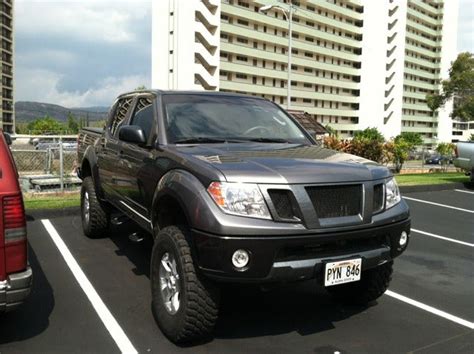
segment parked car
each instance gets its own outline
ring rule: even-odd
[[[434,165],[451,164],[453,163],[453,159],[454,158],[445,156],[439,155],[431,155],[431,156],[425,159],[425,164]]]
[[[27,234],[25,213],[22,195],[19,186],[17,171],[8,145],[11,141],[9,136],[5,134],[0,129],[0,313],[12,310],[20,305],[28,296],[30,292],[32,281],[32,270],[28,264],[27,255]]]
[[[471,182],[474,182],[474,142],[458,142],[456,146],[456,158],[454,161],[454,165],[459,168],[463,169],[470,178]]]
[[[111,110],[105,130],[82,129],[78,141],[79,176],[83,181],[81,193],[82,224],[85,235],[92,238],[107,235],[112,213],[118,210],[134,221],[154,238],[150,273],[153,312],[162,332],[175,343],[201,339],[211,333],[218,317],[220,286],[222,282],[265,285],[314,279],[339,301],[366,304],[380,297],[390,285],[394,259],[406,250],[410,231],[409,208],[401,197],[395,180],[387,168],[362,158],[326,149],[317,144],[295,119],[277,105],[265,99],[229,93],[199,92],[147,91],[124,94],[119,97]]]

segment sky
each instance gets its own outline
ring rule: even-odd
[[[109,106],[119,94],[143,85],[147,87],[151,86],[151,0],[15,0],[15,100],[20,101],[34,101],[57,104],[70,108],[100,106]],[[458,51],[467,51],[474,52],[474,0],[460,0],[460,8],[458,42]]]

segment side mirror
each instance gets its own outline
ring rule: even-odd
[[[9,133],[4,132],[4,134],[3,132],[7,145],[10,145],[8,146],[12,145],[12,139]]]
[[[130,125],[128,126],[122,126],[119,131],[119,139],[123,141],[139,145],[145,145],[146,143],[146,139],[145,134],[142,128],[138,126],[134,125]]]

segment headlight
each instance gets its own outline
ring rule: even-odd
[[[394,177],[386,182],[386,197],[385,208],[388,209],[394,206],[400,202],[401,201],[401,197],[399,189]]]
[[[234,183],[216,182],[212,182],[207,190],[218,206],[226,213],[230,214],[267,219],[271,219],[271,217],[263,197],[257,185],[255,184]]]

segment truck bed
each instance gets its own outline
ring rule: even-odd
[[[78,161],[82,161],[83,155],[89,145],[95,145],[102,136],[104,130],[103,128],[85,127],[80,130],[78,138],[78,144],[77,148],[78,156]]]

